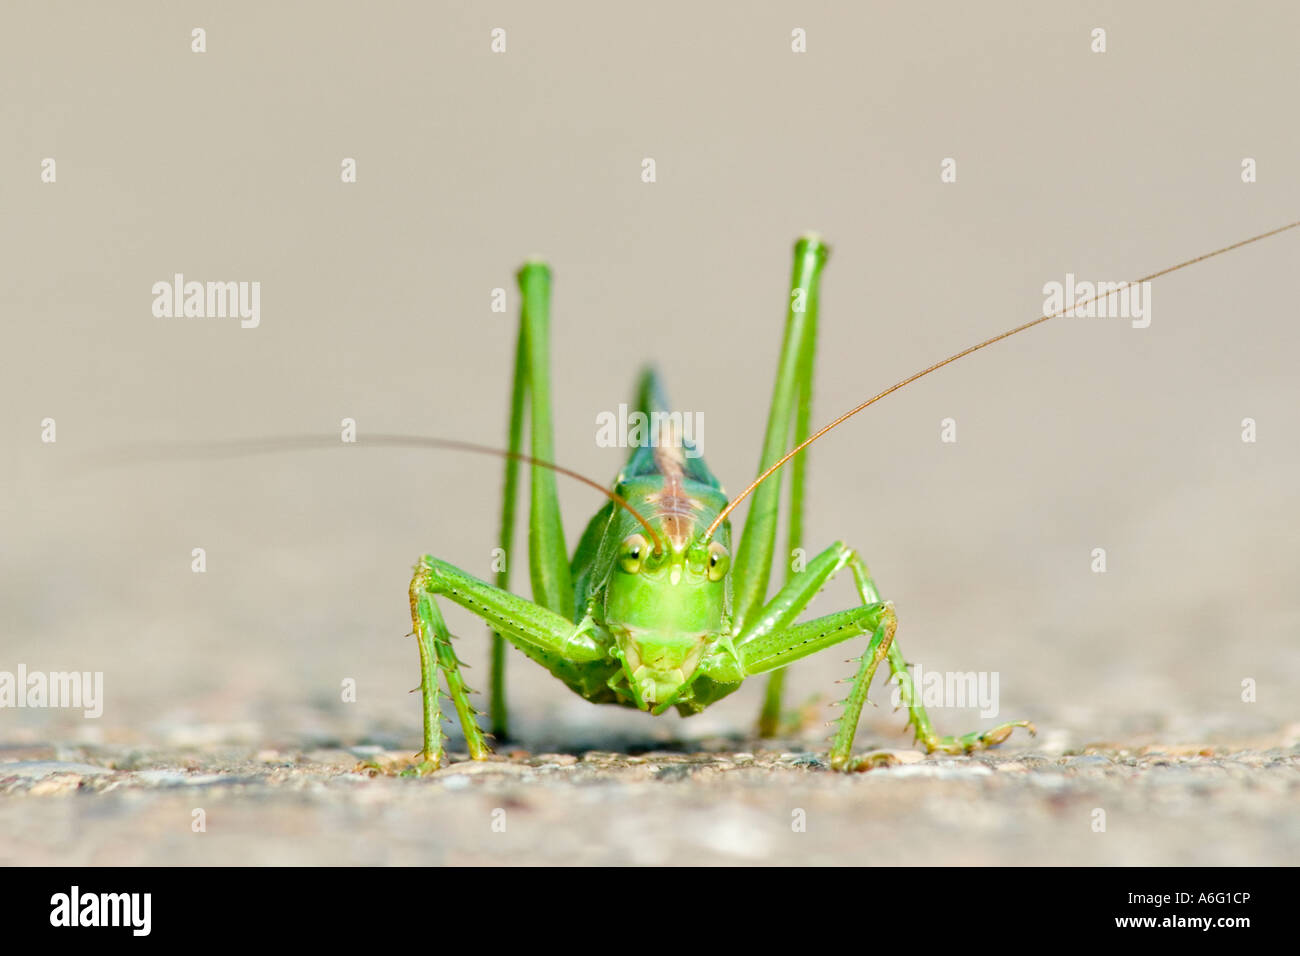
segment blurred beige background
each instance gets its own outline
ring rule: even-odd
[[[793,238],[811,227],[831,240],[814,402],[821,422],[931,361],[1039,313],[1048,280],[1132,278],[1300,217],[1300,133],[1294,121],[1300,12],[1281,4],[1031,4],[539,6],[535,4],[6,4],[0,36],[0,249],[5,320],[0,358],[0,669],[103,670],[107,705],[98,722],[55,710],[0,712],[0,742],[377,741],[414,750],[419,738],[418,675],[405,598],[411,564],[425,550],[485,575],[496,536],[500,464],[481,457],[351,448],[256,459],[90,468],[88,458],[121,443],[335,432],[345,416],[361,428],[503,443],[516,310],[512,271],[527,254],[544,253],[556,270],[553,353],[558,460],[598,479],[613,477],[623,454],[594,444],[595,416],[627,399],[639,365],[659,362],[676,405],[705,414],[707,461],[734,493],[753,476],[778,352]],[[1297,496],[1300,468],[1295,281],[1300,235],[1288,234],[1157,282],[1150,329],[1115,320],[1063,319],[966,360],[892,397],[814,448],[807,540],[815,548],[841,537],[861,550],[901,615],[901,647],[926,669],[999,671],[1003,719],[1030,717],[1058,744],[1144,734],[1171,741],[1272,732],[1298,719]],[[748,731],[759,707],[760,681],[692,722],[590,707],[514,653],[509,694],[518,734],[538,747]],[[261,325],[153,317],[151,285],[179,271],[194,280],[261,281]],[[793,669],[791,702],[835,692],[854,650],[827,653]],[[484,626],[456,608],[448,613],[476,687],[487,682]],[[866,715],[860,745],[905,746],[901,718],[884,707]],[[571,543],[601,499],[561,481]],[[973,710],[934,713],[947,733],[987,726]],[[817,602],[821,614],[852,599],[844,582]],[[510,288],[510,314],[488,308],[496,286]],[[942,418],[957,419],[957,444],[939,442]],[[357,159],[358,183],[340,183],[342,158]],[[1257,159],[1259,182],[1241,183],[1242,157]],[[507,30],[507,53],[489,52],[491,28]],[[57,184],[40,183],[42,158],[57,159]],[[189,52],[193,27],[207,29],[207,53]],[[207,549],[207,574],[190,572],[193,547]],[[57,444],[39,441],[43,418],[57,419]],[[807,54],[790,52],[792,28],[807,30]],[[958,182],[939,182],[944,157],[957,159]],[[1090,52],[1092,28],[1107,29],[1107,53]],[[1258,443],[1240,441],[1242,418],[1258,421]],[[1109,572],[1090,572],[1094,547],[1107,549]],[[339,703],[344,678],[357,680],[358,702]],[[642,158],[656,159],[658,182],[640,182]],[[1258,681],[1258,703],[1240,702],[1244,678]]]

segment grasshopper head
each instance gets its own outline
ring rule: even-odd
[[[689,686],[703,657],[722,631],[726,600],[725,579],[731,562],[722,542],[696,543],[655,553],[643,535],[634,533],[623,540],[605,598],[606,625],[616,639],[624,674],[639,707],[658,713],[665,711]]]

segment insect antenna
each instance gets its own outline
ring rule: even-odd
[[[182,442],[122,446],[104,459],[107,464],[122,464],[143,460],[229,458],[287,451],[340,446],[339,438],[332,436],[298,434],[251,439]],[[596,481],[563,466],[522,453],[466,441],[425,436],[389,433],[367,434],[359,444],[396,448],[416,448],[461,451],[511,459],[548,469],[595,489],[633,516],[650,537],[658,554],[663,552],[661,539],[649,522],[620,495]]]
[[[1053,313],[1044,315],[966,348],[907,377],[880,392],[841,415],[812,434],[764,471],[747,487],[727,504],[704,532],[703,540],[709,540],[732,511],[758,487],[798,454],[830,431],[888,395],[931,373],[972,353],[1096,301],[1108,297],[1132,286],[1141,284],[1300,226],[1300,219],[1288,224],[1184,261],[1137,279],[1119,283],[1116,287],[1082,300],[1074,302]]]

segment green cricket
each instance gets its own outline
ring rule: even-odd
[[[637,386],[636,407],[657,431],[635,446],[602,507],[589,522],[569,560],[555,483],[549,352],[550,269],[532,260],[517,272],[522,305],[514,368],[502,509],[501,548],[513,542],[519,465],[526,458],[532,470],[528,540],[532,603],[509,592],[509,561],[493,585],[429,554],[421,557],[410,585],[411,614],[420,657],[424,736],[416,772],[437,770],[445,758],[439,698],[439,671],[456,710],[471,759],[483,759],[491,752],[465,686],[438,601],[450,600],[485,620],[493,632],[490,716],[494,735],[508,734],[504,681],[506,640],[590,702],[633,707],[659,716],[671,708],[690,716],[738,690],[747,678],[770,673],[760,730],[772,734],[781,709],[781,667],[858,636],[867,639],[829,751],[831,767],[858,771],[886,757],[852,755],[855,730],[873,678],[882,661],[897,675],[919,741],[928,751],[964,752],[1002,742],[1023,720],[959,737],[939,737],[912,691],[907,665],[895,637],[897,621],[893,606],[883,599],[862,557],[840,541],[828,546],[768,599],[778,526],[782,473],[775,470],[759,482],[734,557],[730,513],[735,506],[690,441],[676,433],[658,373],[647,369]],[[820,276],[830,250],[818,237],[806,235],[796,243],[790,305],[759,470],[764,473],[809,435]],[[851,572],[861,604],[799,624],[798,617],[822,588],[845,568]],[[806,456],[792,462],[788,553],[800,547]],[[525,413],[530,423],[531,451],[522,455]]]
[[[963,754],[1001,744],[1019,727],[1036,732],[1025,719],[957,736],[939,735],[921,702],[896,636],[898,620],[860,554],[838,540],[799,567],[789,562],[782,585],[770,597],[785,464],[790,464],[786,555],[802,547],[807,447],[890,393],[989,345],[1136,285],[1295,228],[1296,221],[1114,287],[981,341],[897,382],[813,432],[810,421],[820,278],[830,250],[818,236],[806,235],[795,243],[790,300],[757,478],[730,499],[669,407],[662,382],[654,370],[643,371],[636,389],[635,409],[652,423],[610,488],[555,463],[550,377],[550,269],[540,261],[527,261],[517,273],[522,307],[511,384],[507,449],[442,438],[389,434],[367,435],[361,444],[465,451],[499,456],[505,461],[500,530],[500,552],[508,553],[514,538],[521,464],[530,467],[528,542],[532,602],[511,593],[509,560],[490,583],[430,554],[419,559],[409,586],[410,609],[420,662],[424,746],[403,773],[424,774],[440,769],[446,758],[440,680],[459,720],[471,759],[489,757],[488,734],[481,728],[438,602],[451,601],[485,621],[492,633],[489,708],[491,735],[503,740],[510,735],[504,683],[507,641],[591,703],[620,705],[659,715],[671,708],[688,717],[735,692],[747,678],[769,674],[759,720],[760,736],[775,736],[781,717],[783,667],[857,637],[865,641],[831,740],[827,762],[834,771],[864,771],[893,761],[885,750],[855,756],[852,744],[877,669],[886,663],[917,741],[924,751]],[[609,499],[587,524],[570,559],[558,502],[556,474],[582,481]],[[286,436],[261,440],[197,444],[200,454],[261,453],[338,444],[336,437]],[[858,605],[810,620],[798,620],[822,587],[847,568],[857,592]],[[734,548],[730,514],[745,499],[752,499],[741,536]],[[529,426],[529,451],[523,451],[525,418]]]
[[[543,262],[527,261],[516,274],[522,299],[511,391],[508,450],[498,451],[462,442],[426,440],[434,445],[500,454],[506,459],[499,542],[504,554],[513,542],[520,463],[530,466],[529,563],[533,602],[510,593],[509,562],[491,584],[429,554],[420,558],[409,587],[410,610],[420,655],[424,743],[413,772],[434,772],[445,760],[438,674],[455,709],[471,759],[483,760],[491,753],[462,675],[438,601],[449,600],[485,620],[492,632],[490,723],[495,737],[509,734],[505,692],[505,643],[509,642],[586,700],[664,714],[670,707],[689,717],[736,691],[747,678],[769,674],[759,722],[760,735],[774,735],[781,712],[783,667],[854,638],[866,640],[830,742],[828,761],[834,771],[860,771],[891,762],[889,752],[853,755],[854,736],[875,673],[886,662],[919,745],[926,751],[960,754],[998,745],[1020,727],[1036,732],[1030,721],[1020,720],[957,736],[940,736],[920,702],[896,635],[897,618],[861,556],[845,543],[834,541],[797,571],[790,566],[781,587],[769,598],[785,464],[791,463],[787,555],[801,547],[807,446],[884,396],[972,352],[1070,311],[1048,314],[972,346],[890,387],[812,433],[811,404],[820,279],[830,249],[817,235],[806,235],[795,243],[791,294],[757,479],[731,499],[672,417],[658,373],[643,371],[636,389],[636,407],[653,425],[648,440],[637,443],[610,489],[554,464],[550,376],[550,270]],[[590,519],[570,560],[557,497],[556,472],[579,479],[605,493],[609,501]],[[860,604],[807,621],[798,619],[823,586],[846,569],[851,573]],[[1125,284],[1140,283],[1300,225],[1298,221]],[[730,514],[742,500],[753,499],[734,553]],[[530,452],[523,452],[525,414],[530,425]]]

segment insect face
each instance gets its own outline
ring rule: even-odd
[[[686,692],[701,660],[724,628],[725,580],[730,558],[720,541],[707,545],[698,542],[657,553],[642,534],[632,534],[621,543],[616,571],[611,577],[605,595],[606,626],[615,637],[627,683],[639,707],[660,713]]]

